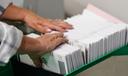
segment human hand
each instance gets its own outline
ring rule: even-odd
[[[43,18],[30,11],[27,10],[25,17],[24,16],[24,21],[25,21],[27,25],[36,30],[42,33],[52,32],[50,31],[55,30],[60,32],[64,32],[68,30],[68,29],[72,29],[72,25],[69,24],[61,20],[54,20]]]
[[[67,40],[65,38],[61,38],[63,37],[63,34],[59,33],[61,34],[57,33],[56,34],[52,34],[53,37],[52,38],[50,34],[45,34],[44,37],[43,35],[41,39],[41,37],[37,39],[41,42],[42,47],[38,50],[40,50],[43,46],[45,48],[44,51],[43,55],[44,54],[48,52],[50,52],[54,49],[59,45],[62,43],[66,42]],[[29,54],[30,57],[33,61],[37,68],[38,66],[38,68],[42,67],[42,63],[43,63],[41,58],[42,54],[42,50],[40,53],[39,51],[37,55],[33,54]],[[44,40],[46,41],[41,41]]]
[[[43,51],[44,53],[43,54],[50,52],[58,46],[64,43],[67,42],[67,39],[64,37],[63,33],[52,33],[52,34],[51,33],[49,34],[49,33],[44,34],[43,36],[39,37],[37,39],[40,42],[40,45],[39,45],[40,47],[39,46],[37,50],[40,50],[40,52],[38,52],[38,55],[41,55],[42,56],[42,54],[41,53],[42,53],[42,48],[44,51]],[[41,52],[41,53],[40,52]]]
[[[43,62],[40,56],[32,54],[29,54],[29,56],[32,60],[34,65],[35,65],[36,68],[42,68],[43,67],[42,63],[43,65]]]
[[[5,11],[1,17],[5,19],[16,20],[24,21],[28,26],[36,30],[37,31],[41,32],[42,33],[51,32],[51,30],[54,30],[62,32],[67,31],[67,30],[72,28],[73,27],[69,24],[61,20],[51,20],[41,17],[37,15],[31,11],[27,9],[18,7],[12,4],[9,5],[9,6]]]
[[[40,57],[45,54],[49,52],[53,51],[53,49],[54,49],[61,44],[67,42],[67,40],[63,35],[62,33],[56,33],[52,34],[45,34],[42,36],[35,39],[27,37],[23,38],[23,39],[20,49],[22,50],[18,51],[20,54],[29,54],[29,55],[33,61],[36,66],[37,67],[41,67],[42,65],[42,63]]]

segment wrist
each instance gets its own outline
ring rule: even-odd
[[[23,8],[22,7],[21,13],[22,17],[21,15],[21,21],[22,21],[26,22],[26,18],[28,15],[28,10]]]
[[[32,20],[35,15],[32,11],[27,9],[23,9],[22,13],[23,17],[22,15],[22,21],[26,22],[27,23],[31,18]]]

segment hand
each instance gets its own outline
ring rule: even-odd
[[[26,16],[24,17],[24,21],[25,21],[27,25],[36,30],[42,33],[52,32],[50,31],[55,30],[60,32],[64,32],[68,30],[68,29],[72,29],[72,26],[69,24],[61,20],[51,20],[44,18],[41,17],[32,12],[27,10],[26,12]]]
[[[40,33],[52,32],[50,31],[54,30],[62,32],[67,31],[67,30],[72,28],[72,26],[70,24],[66,23],[61,20],[51,20],[44,18],[41,17],[37,15],[31,11],[24,8],[21,8],[16,6],[12,4],[9,5],[9,6],[5,11],[1,17],[6,19],[15,20],[19,20],[23,21],[30,27],[36,30],[37,31],[42,32]]]
[[[52,34],[44,34],[44,35],[40,37],[35,39],[24,36],[24,38],[23,38],[21,46],[19,51],[17,51],[21,54],[29,54],[31,58],[34,62],[34,63],[37,67],[41,67],[42,66],[40,57],[45,54],[49,52],[53,51],[53,49],[54,49],[61,44],[67,42],[67,40],[63,35],[62,33],[56,33]]]
[[[66,42],[67,42],[67,40],[62,33],[58,33],[48,34],[49,33],[45,34],[42,36],[36,39],[40,42],[38,49],[37,47],[37,50],[41,51],[37,53],[39,54],[37,55],[41,55],[42,57],[42,48],[44,53],[43,54],[50,52],[58,46]]]
[[[59,45],[67,41],[64,37],[63,39],[63,34],[59,33],[55,33],[57,34],[46,34],[43,36],[39,38],[38,39],[40,43],[41,41],[41,46],[42,44],[41,48],[38,48],[39,50],[44,49],[43,54],[48,53],[46,52],[50,52],[54,49]],[[39,51],[37,55],[33,54],[29,54],[29,55],[33,61],[37,68],[38,66],[38,68],[42,67],[42,63],[43,63],[40,57],[42,56],[42,51]],[[43,49],[43,47],[44,47],[44,48]]]
[[[37,68],[42,68],[43,66],[42,67],[43,62],[40,56],[32,54],[29,54],[29,55],[32,60],[34,64]]]

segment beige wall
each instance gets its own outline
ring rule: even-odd
[[[126,22],[128,22],[128,8],[127,10],[128,4],[128,0],[64,0],[66,12],[70,15],[74,15],[78,13],[82,12],[82,11],[87,5],[87,3],[91,3],[102,9],[107,12],[121,19]]]
[[[28,8],[32,10],[41,16],[49,18],[54,18],[52,19],[56,18],[60,18],[63,19],[64,17],[64,11],[63,0],[24,0],[24,5],[27,9]]]
[[[23,6],[24,0],[12,0],[15,4],[19,6]]]

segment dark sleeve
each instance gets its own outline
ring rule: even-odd
[[[0,16],[2,14],[5,9],[4,7],[0,5]]]
[[[9,5],[10,4],[12,3],[12,0],[0,0],[0,17],[4,11]]]

